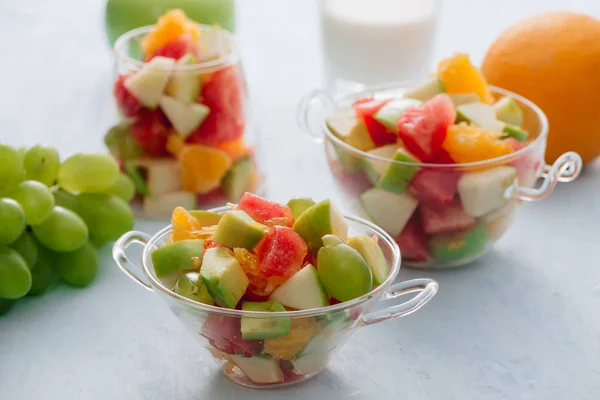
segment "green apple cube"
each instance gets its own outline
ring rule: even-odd
[[[365,211],[373,221],[388,233],[394,237],[400,234],[413,213],[417,207],[418,201],[413,197],[407,193],[397,194],[377,188],[372,188],[361,195],[361,202]]]
[[[329,359],[329,351],[332,350],[335,345],[328,340],[326,338],[324,334],[318,334],[311,339],[300,353],[292,360],[293,370],[295,374],[302,375],[306,375],[319,372],[325,367]]]
[[[173,73],[166,88],[166,93],[176,99],[184,103],[193,103],[197,102],[201,90],[202,82],[199,71],[189,67],[198,63],[196,56],[191,53],[187,53],[176,62]]]
[[[271,384],[281,382],[285,379],[279,365],[279,360],[266,355],[247,357],[243,355],[227,355],[244,373],[251,381],[257,384]]]
[[[399,99],[395,99],[388,102],[373,115],[374,119],[386,127],[391,132],[397,133],[397,123],[400,117],[408,108],[420,105],[422,101],[410,98],[403,98]]]
[[[214,212],[203,210],[189,210],[188,212],[197,220],[201,227],[208,227],[212,226],[217,225],[222,217],[222,214]]]
[[[156,276],[161,277],[176,271],[197,270],[200,266],[204,249],[204,240],[196,239],[185,240],[174,242],[158,248],[151,253],[152,262]]]
[[[497,119],[501,121],[518,127],[522,126],[523,117],[523,113],[521,109],[515,99],[509,96],[505,96],[494,104],[493,107],[495,110]]]
[[[233,210],[225,213],[220,220],[212,240],[230,248],[244,248],[251,252],[257,244],[258,244],[265,234],[268,228],[252,219],[248,214],[240,210]]]
[[[311,309],[328,306],[329,304],[327,293],[320,281],[318,273],[315,267],[310,264],[308,264],[297,272],[280,286],[270,295],[270,299],[278,302],[287,307],[300,310]]]
[[[378,159],[366,157],[362,159],[363,167],[365,173],[373,185],[376,185],[380,177],[387,167],[399,148],[398,144],[390,144],[367,151],[368,154],[385,159],[385,161]]]
[[[345,243],[322,247],[319,251],[317,258],[318,271],[321,282],[329,295],[340,301],[347,301],[361,296],[367,293],[371,290],[373,283],[372,273],[369,265],[359,252]]]
[[[307,243],[309,249],[315,256],[323,245],[322,237],[328,234],[339,236],[342,240],[346,240],[348,228],[347,222],[336,206],[328,199],[316,204],[305,210],[293,224],[293,228]]]
[[[263,318],[257,317],[243,316],[241,319],[241,331],[243,340],[260,340],[277,338],[287,335],[291,329],[291,320],[286,317],[279,317],[275,318],[267,316]],[[264,302],[242,302],[242,311],[259,312],[284,312],[286,311],[282,304],[272,300]]]
[[[230,170],[225,176],[221,184],[221,188],[228,198],[237,200],[241,198],[244,193],[249,189],[255,170],[254,162],[252,157],[248,156],[236,161]]]
[[[473,217],[479,217],[493,210],[501,207],[507,203],[508,199],[505,195],[508,188],[514,183],[516,176],[516,170],[514,167],[503,165],[479,171],[466,173],[462,175],[458,182],[458,191],[465,213]]]
[[[188,272],[188,273],[181,275],[177,280],[173,288],[175,293],[194,301],[210,305],[214,305],[214,301],[200,276],[198,272]]]
[[[399,163],[390,162],[385,169],[377,183],[377,187],[394,193],[400,194],[404,192],[410,183],[415,174],[421,169],[417,164],[420,160],[402,148],[398,148],[392,160]]]
[[[419,100],[424,102],[445,91],[443,84],[439,78],[435,78],[428,81],[421,85],[409,90],[405,92],[403,97],[408,98]]]
[[[170,216],[174,208],[180,206],[187,209],[190,209],[195,207],[197,203],[195,194],[193,193],[182,191],[176,191],[178,192],[166,193],[159,195],[145,196],[143,199],[143,215],[148,218],[160,217],[169,215]]]
[[[455,108],[461,105],[470,103],[479,102],[480,102],[479,96],[475,93],[461,93],[457,94],[450,94],[449,96]]]
[[[334,136],[354,148],[363,151],[367,151],[376,147],[375,146],[363,121],[357,118],[352,108],[348,108],[339,111],[329,117],[326,121],[327,126]],[[331,143],[344,169],[353,172],[361,169],[361,159],[355,156],[348,150],[335,143]]]
[[[159,101],[159,105],[173,126],[176,132],[180,134],[185,139],[201,124],[208,115],[210,111],[208,107],[202,104],[194,103],[188,104],[169,96],[163,95]]]
[[[457,113],[456,120],[457,123],[462,122],[472,123],[484,129],[494,132],[500,132],[504,126],[496,117],[496,111],[492,106],[479,102],[470,103],[461,105],[456,108]]]
[[[358,251],[368,263],[371,269],[373,277],[373,285],[380,285],[387,279],[389,272],[389,265],[379,245],[376,240],[363,234],[360,234],[355,236],[348,238],[347,243],[348,245]]]
[[[302,213],[315,204],[315,202],[310,198],[293,198],[288,201],[287,206],[291,209],[292,213],[294,219],[298,219],[298,218]]]
[[[519,141],[520,142],[524,142],[527,140],[528,136],[528,132],[523,129],[519,127],[514,125],[507,124],[504,126],[502,138],[513,138]]]
[[[166,88],[175,64],[175,60],[171,58],[157,56],[147,63],[138,71],[125,79],[124,84],[125,88],[139,100],[142,105],[150,109],[156,108]]]
[[[459,261],[463,261],[467,259],[473,259],[480,255],[486,250],[487,244],[487,231],[486,224],[480,224],[466,231],[433,235],[429,240],[429,246],[432,256],[439,261],[450,263]]]
[[[216,247],[205,250],[202,260],[202,265],[200,269],[200,275],[210,294],[217,305],[227,308],[235,308],[238,302],[244,294],[249,284],[249,280],[244,271],[230,249],[223,247]]]

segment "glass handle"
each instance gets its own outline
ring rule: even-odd
[[[521,187],[517,185],[510,186],[505,197],[528,201],[537,201],[545,198],[552,193],[558,182],[570,182],[576,179],[581,172],[583,164],[580,155],[574,152],[568,152],[561,155],[551,166],[547,165],[544,166],[541,175],[543,179],[542,183],[539,187],[531,188]]]
[[[363,322],[365,326],[388,320],[406,316],[418,310],[431,300],[437,293],[439,289],[438,283],[432,279],[422,278],[402,282],[392,285],[384,295],[383,300],[390,300],[411,293],[419,293],[408,301],[385,308],[368,314],[363,317]]]
[[[150,236],[145,233],[138,231],[130,231],[121,236],[115,243],[113,247],[112,254],[113,258],[121,270],[133,280],[148,290],[152,291],[152,287],[147,282],[138,276],[139,271],[142,270],[140,266],[133,263],[126,255],[126,251],[129,246],[133,244],[138,244],[145,246],[150,239]]]
[[[302,131],[313,141],[316,143],[323,143],[323,136],[320,130],[320,127],[315,128],[311,122],[312,122],[315,103],[319,104],[324,107],[322,110],[330,111],[334,103],[332,98],[323,90],[317,89],[306,94],[300,101],[297,113],[297,122]],[[320,124],[323,121],[319,121]]]

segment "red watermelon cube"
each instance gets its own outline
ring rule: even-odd
[[[475,218],[465,213],[460,201],[457,200],[451,204],[444,207],[432,207],[422,204],[419,209],[423,230],[427,234],[434,234],[446,232],[451,232],[462,231],[476,224]]]
[[[436,159],[441,149],[446,136],[447,128],[454,123],[456,116],[456,112],[453,104],[449,96],[445,94],[440,94],[418,106],[411,107],[402,114],[399,119],[397,125],[398,135],[407,149],[421,160],[425,162],[434,162]]]
[[[178,60],[188,53],[193,53],[197,58],[197,47],[189,33],[184,33],[176,39],[166,44],[152,53],[146,56],[145,61],[147,62],[157,56],[166,57]]]
[[[379,122],[374,118],[374,114],[386,104],[389,100],[382,101],[380,100],[374,100],[370,98],[356,100],[353,104],[357,118],[362,119],[373,142],[377,147],[396,142],[397,138],[396,134],[392,132],[388,132],[384,125]]]
[[[116,101],[118,109],[125,117],[134,117],[138,115],[142,109],[142,107],[138,99],[125,87],[124,82],[131,74],[125,75],[120,75],[117,80],[114,87],[113,92],[114,97]]]
[[[308,250],[306,242],[292,228],[281,226],[273,226],[257,246],[254,251],[256,252],[259,262],[259,269],[268,276],[277,276],[290,277],[301,269]]]
[[[429,254],[427,238],[421,227],[417,216],[413,216],[406,225],[400,235],[395,239],[401,250],[402,259],[414,261],[427,261],[429,258]]]
[[[460,177],[460,173],[451,170],[433,169],[421,169],[413,178],[409,186],[408,190],[420,203],[428,205],[432,207],[443,207],[452,204],[457,191],[458,181]]]
[[[265,199],[261,197],[248,192],[246,192],[239,201],[238,205],[238,209],[245,212],[256,221],[260,223],[275,222],[279,225],[283,225],[291,227],[294,221],[292,213],[289,207]]]
[[[228,354],[239,354],[249,357],[257,353],[262,348],[262,341],[251,341],[242,339],[241,328],[241,319],[239,318],[214,314],[209,314],[202,328],[201,335],[207,338],[212,346]]]

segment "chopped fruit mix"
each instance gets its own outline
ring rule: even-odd
[[[497,221],[500,209],[512,203],[506,194],[517,178],[521,185],[533,185],[541,158],[533,151],[511,157],[514,153],[523,149],[533,140],[523,126],[523,111],[517,100],[509,96],[495,98],[484,77],[464,53],[455,55],[439,63],[436,77],[395,97],[385,93],[357,99],[349,106],[338,110],[326,119],[326,126],[337,140],[331,142],[338,159],[331,162],[331,167],[340,184],[361,207],[364,215],[393,236],[401,247],[403,260],[415,266],[445,266],[458,265],[476,258],[486,250],[488,242],[498,239],[498,227],[505,229],[508,225]],[[314,247],[323,245],[320,238],[315,241],[307,240],[309,249],[315,257]],[[485,229],[492,213],[496,215],[493,234]],[[340,140],[357,151],[351,151],[336,142]],[[305,218],[298,217],[294,227]],[[326,277],[326,269],[318,272]],[[493,159],[488,165],[480,163]],[[328,232],[320,231],[321,237]]]
[[[175,208],[172,214],[172,230],[166,244],[150,253],[155,274],[177,294],[192,301],[220,307],[262,313],[317,309],[365,295],[389,278],[390,266],[376,239],[362,234],[347,238],[348,225],[336,206],[329,200],[316,203],[309,198],[293,199],[288,203],[292,208],[270,201],[246,192],[240,203],[222,215],[206,211]],[[335,347],[336,334],[344,331],[355,321],[344,310],[315,317],[260,317],[254,316],[230,317],[209,313],[200,334],[208,339],[213,354],[239,368],[254,383],[279,383],[317,372],[325,366],[329,350]]]
[[[239,65],[223,63],[223,67],[206,69],[202,63],[229,56],[230,50],[225,32],[218,27],[204,28],[187,18],[181,10],[170,10],[161,17],[153,28],[140,42],[143,64],[140,68],[129,67],[116,80],[113,93],[122,120],[105,135],[105,142],[112,155],[120,161],[126,173],[135,181],[137,191],[142,197],[144,214],[150,217],[168,214],[176,204],[193,208],[201,204],[213,204],[239,200],[244,191],[256,191],[261,182],[253,151],[244,135],[246,128],[245,104],[246,90]],[[166,170],[162,167],[164,160],[171,160],[178,167]]]

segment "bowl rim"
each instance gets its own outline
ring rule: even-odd
[[[239,43],[236,36],[232,33],[220,27],[220,32],[227,41],[230,47],[230,51],[218,58],[189,65],[175,65],[172,71],[187,71],[208,72],[225,68],[225,67],[239,63],[240,55]],[[136,28],[126,32],[119,36],[115,42],[113,47],[113,51],[118,61],[128,66],[133,66],[137,71],[149,62],[134,58],[128,55],[126,49],[129,42],[135,38],[149,33],[157,25],[153,24]],[[203,24],[197,23],[202,32],[214,28],[212,25]]]
[[[187,306],[200,311],[228,316],[249,317],[313,317],[348,309],[363,303],[386,290],[396,278],[399,272],[401,264],[401,252],[398,245],[388,233],[378,226],[371,222],[359,217],[342,213],[345,219],[359,224],[375,232],[378,236],[378,240],[383,240],[392,248],[392,256],[391,269],[386,279],[383,283],[364,295],[348,301],[333,305],[313,309],[278,312],[254,312],[218,307],[197,302],[182,296],[169,289],[157,278],[150,272],[147,261],[150,257],[151,252],[156,246],[156,242],[172,229],[170,224],[160,230],[151,237],[145,245],[142,256],[142,270],[153,288]],[[212,212],[223,213],[233,209],[229,206],[223,206],[207,210]]]
[[[534,111],[540,123],[540,132],[536,139],[532,141],[522,148],[512,153],[502,156],[480,161],[465,163],[446,164],[418,162],[420,163],[413,163],[400,161],[376,155],[357,149],[338,138],[330,131],[326,124],[327,118],[324,118],[322,122],[322,128],[328,140],[332,141],[349,152],[362,158],[405,166],[417,166],[423,168],[458,169],[465,168],[481,167],[506,163],[507,160],[515,159],[546,141],[549,130],[549,123],[547,117],[540,107],[528,99],[514,92],[491,85],[489,85],[492,92],[512,97],[527,106]],[[414,87],[414,84],[405,82],[401,83],[397,83],[386,84],[367,87],[366,89],[358,92],[344,95],[335,99],[333,103],[334,108],[328,111],[328,116],[332,112],[340,109],[339,103],[359,98],[365,96],[369,93],[395,89],[400,90]]]

